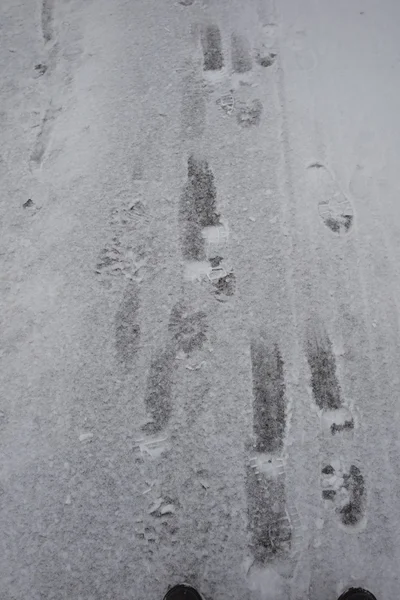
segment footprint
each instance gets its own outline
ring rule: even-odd
[[[54,0],[43,0],[42,4],[41,17],[42,33],[45,43],[50,42],[53,37],[53,24],[54,4]]]
[[[228,92],[230,93],[225,94],[216,100],[217,105],[223,112],[229,116],[234,112],[235,106],[235,101],[234,96],[232,91]]]
[[[204,60],[203,65],[204,71],[215,71],[223,69],[224,63],[222,49],[221,34],[218,26],[214,24],[210,24],[203,29],[201,38]]]
[[[49,146],[51,135],[53,128],[54,122],[61,109],[55,109],[51,104],[46,111],[40,127],[40,129],[36,139],[35,145],[30,157],[30,165],[31,171],[33,171],[41,168],[44,160],[45,154]]]
[[[352,206],[349,200],[340,189],[335,179],[328,169],[322,164],[317,162],[310,165],[307,170],[311,182],[313,187],[313,192],[318,202],[318,208],[320,216],[325,226],[338,235],[348,233],[352,226],[354,214]]]
[[[263,106],[260,100],[256,99],[252,101],[247,103],[243,102],[239,104],[237,112],[237,121],[240,126],[244,128],[248,128],[254,126],[259,126],[261,121],[261,117],[263,110]]]
[[[208,326],[206,313],[202,311],[195,312],[189,311],[182,300],[174,305],[171,312],[168,328],[172,343],[176,345],[176,351],[180,350],[189,355],[194,351],[202,348],[207,338],[206,334]]]
[[[159,433],[165,428],[169,421],[172,413],[172,403],[173,373],[176,367],[176,354],[174,345],[168,344],[166,348],[157,351],[151,362],[146,386],[145,399],[145,403],[146,409],[150,417],[150,421],[143,426],[143,431],[149,434],[155,434]]]
[[[236,33],[232,33],[231,38],[231,58],[233,71],[236,73],[245,73],[251,71],[252,67],[252,60],[249,45],[245,37]]]
[[[364,478],[359,468],[354,465],[350,465],[349,469],[345,471],[342,467],[340,461],[334,461],[334,463],[325,465],[322,469],[322,498],[329,503],[333,504],[339,519],[341,527],[347,530],[358,529],[366,524],[366,488]]]
[[[309,335],[306,349],[308,362],[311,374],[311,386],[314,399],[318,408],[322,411],[321,418],[321,422],[324,429],[329,430],[333,436],[338,432],[354,429],[354,420],[352,415],[344,403],[341,396],[341,391],[336,371],[336,359],[333,351],[332,344],[328,336],[322,332],[315,332]]]
[[[286,507],[286,499],[284,478],[269,477],[262,473],[256,471],[253,467],[249,466],[246,475],[246,486],[248,509],[248,525],[251,538],[251,550],[256,563],[266,564],[276,560],[289,557],[294,548],[293,539],[293,524]]]
[[[219,222],[219,216],[216,210],[216,190],[214,182],[214,177],[207,161],[203,159],[199,159],[191,155],[188,160],[188,180],[180,199],[179,214],[181,246],[184,259],[195,261],[205,261],[205,241],[201,230],[210,226],[216,226]]]
[[[298,29],[293,35],[292,48],[294,52],[298,68],[302,71],[306,71],[310,72],[316,69],[318,65],[318,60],[316,55],[310,47],[307,38],[306,31]]]
[[[286,424],[285,407],[285,388],[282,356],[278,347],[269,345],[263,334],[251,341],[251,354],[253,389],[253,427],[256,438],[256,452],[274,453],[283,451],[283,447]]]
[[[125,289],[121,303],[115,317],[115,342],[118,362],[129,370],[133,365],[133,360],[139,348],[140,336],[140,326],[138,322],[138,314],[140,305],[139,300],[139,291],[138,284],[134,281],[130,281]]]
[[[201,137],[204,131],[206,120],[206,100],[203,80],[197,73],[194,65],[188,65],[186,74],[183,79],[182,104],[181,113],[181,134],[183,139],[193,139]]]
[[[265,53],[258,52],[256,55],[256,60],[257,64],[261,66],[266,68],[271,66],[275,63],[277,56],[277,54],[273,52],[269,52]]]

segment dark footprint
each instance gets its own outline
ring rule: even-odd
[[[262,474],[257,474],[252,467],[248,467],[246,478],[246,485],[248,508],[248,521],[252,539],[252,553],[257,563],[268,563],[278,559],[287,557],[291,550],[292,540],[292,526],[286,510],[286,499],[284,481],[280,479],[268,478]]]
[[[202,33],[202,44],[204,60],[203,67],[205,71],[212,71],[221,70],[224,64],[222,50],[221,35],[218,26],[211,24],[206,27]]]
[[[263,110],[263,106],[260,100],[257,99],[247,104],[243,104],[239,105],[237,113],[237,121],[240,126],[246,128],[253,126],[258,126],[260,123]]]
[[[268,67],[272,66],[275,62],[277,55],[277,54],[272,52],[267,54],[263,55],[259,52],[256,56],[256,60],[257,64],[263,67]]]
[[[285,389],[283,365],[283,361],[278,346],[269,346],[265,338],[261,336],[251,341],[251,354],[253,389],[253,427],[256,438],[256,451],[261,452],[280,452],[283,448],[286,423],[285,416]]]
[[[322,470],[322,483],[323,487],[322,494],[323,499],[333,502],[342,525],[347,528],[355,527],[361,523],[365,516],[366,491],[364,478],[359,468],[354,465],[351,465],[348,472],[343,472],[340,467],[336,469],[331,465],[326,465]]]
[[[236,290],[236,278],[234,272],[230,272],[225,275],[217,279],[212,281],[214,289],[216,296],[227,296],[229,297],[234,295]]]
[[[231,55],[232,65],[234,72],[239,73],[243,73],[251,71],[252,67],[252,62],[249,45],[245,37],[240,35],[234,32],[231,37]]]
[[[189,354],[195,350],[201,349],[206,339],[207,326],[206,313],[201,311],[197,312],[190,312],[185,306],[183,302],[178,302],[173,308],[171,312],[168,328],[171,339],[177,350],[181,350],[187,354]]]
[[[205,242],[202,232],[203,228],[219,224],[219,215],[216,211],[216,191],[213,174],[206,160],[202,159],[197,159],[191,155],[188,160],[188,181],[184,189],[180,199],[179,213],[181,245],[183,257],[188,260],[193,260],[200,261],[205,259]]]
[[[216,198],[217,194],[214,180],[214,176],[207,160],[195,158],[193,155],[188,158],[188,181],[194,200],[194,208],[197,220],[199,224],[202,228],[219,225],[220,223],[220,216],[216,211]]]
[[[132,280],[126,287],[118,312],[115,317],[115,331],[117,358],[119,362],[127,368],[133,367],[133,360],[139,348],[140,334],[140,326],[138,323],[139,299],[139,291],[137,283]]]
[[[166,349],[158,351],[152,360],[147,380],[145,399],[145,406],[152,420],[143,427],[143,431],[150,434],[156,434],[163,430],[168,423],[172,412],[172,382],[173,372],[175,368],[175,349],[171,343]]]
[[[41,17],[42,25],[42,32],[44,40],[46,43],[52,40],[53,36],[53,22],[54,4],[54,0],[43,0],[42,7]]]
[[[307,358],[311,373],[311,383],[314,399],[318,407],[323,410],[335,410],[340,409],[343,405],[341,398],[340,388],[336,373],[336,361],[331,342],[327,335],[322,335],[318,337],[316,335],[307,341]]]
[[[343,194],[334,178],[327,168],[322,164],[317,162],[308,167],[309,176],[313,186],[313,193],[318,200],[318,208],[320,216],[323,222],[333,233],[340,234],[346,234],[351,228],[353,223],[354,215],[352,206],[348,198]]]

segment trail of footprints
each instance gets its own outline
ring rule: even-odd
[[[250,348],[253,389],[253,451],[246,470],[246,483],[250,545],[255,562],[264,564],[294,556],[301,545],[303,534],[299,517],[294,507],[288,506],[285,477],[285,440],[289,407],[286,400],[283,359],[279,348],[262,332],[251,340]],[[179,224],[181,252],[184,263],[184,278],[207,284],[217,300],[225,301],[235,294],[236,280],[229,254],[229,231],[226,223],[219,212],[215,176],[207,158],[192,152],[187,159],[187,177],[179,201]],[[100,254],[96,270],[109,287],[114,278],[123,276],[127,281],[115,320],[116,357],[119,363],[129,369],[140,346],[140,285],[146,261],[145,246],[132,248],[132,226],[149,223],[143,199],[139,197],[124,197],[113,211],[114,233],[111,241]],[[148,419],[141,429],[147,437],[138,444],[149,455],[157,457],[163,452],[163,437],[173,412],[173,387],[179,352],[189,356],[193,351],[201,349],[207,338],[207,313],[200,311],[194,312],[182,298],[171,310],[166,343],[153,353],[143,394]],[[322,425],[333,437],[354,430],[354,420],[342,397],[332,345],[326,334],[308,337],[306,348],[313,398],[321,414]],[[340,526],[349,531],[359,527],[366,519],[366,486],[361,470],[354,463],[344,467],[340,460],[334,458],[321,468],[322,500],[334,509]],[[318,209],[325,226],[337,234],[347,233],[352,226],[353,214],[351,203],[340,191],[332,175],[324,165],[316,163],[308,167],[319,202]],[[206,102],[203,82],[194,65],[189,60],[183,82],[182,115],[182,135],[187,140],[196,140],[204,134],[206,121]],[[252,73],[255,64],[262,68],[271,68],[278,56],[268,48],[260,48],[253,55],[245,38],[234,32],[231,37],[231,61],[233,74],[245,77]],[[260,99],[243,100],[233,85],[215,101],[226,117],[236,113],[236,123],[243,128],[258,126],[262,117],[263,107]],[[201,31],[204,76],[222,71],[225,67],[220,30],[216,24],[210,24]],[[178,499],[160,498],[152,501],[148,514],[159,521],[167,542],[173,543],[178,524],[175,512],[179,505]],[[146,542],[151,556],[151,544],[159,540],[159,525],[140,522],[138,537]],[[181,0],[180,5],[188,7],[192,5],[192,0]]]

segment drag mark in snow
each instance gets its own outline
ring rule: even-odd
[[[214,24],[207,25],[202,33],[202,39],[201,37],[203,51],[204,61],[203,67],[205,71],[212,71],[221,70],[224,64],[222,49],[221,36],[218,26]]]
[[[283,368],[283,362],[278,346],[269,348],[266,338],[260,337],[251,341],[251,354],[253,389],[253,411],[254,417],[253,426],[256,439],[256,452],[266,452],[270,453],[282,451],[285,431],[285,388]]]
[[[231,59],[232,63],[233,71],[237,73],[245,73],[251,71],[252,67],[252,62],[249,44],[248,43],[245,37],[236,33],[232,33],[231,38]]]

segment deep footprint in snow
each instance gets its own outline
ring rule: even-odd
[[[317,162],[310,165],[307,170],[311,182],[313,187],[313,193],[318,203],[318,208],[320,216],[325,226],[329,228],[334,233],[339,235],[348,233],[353,224],[354,214],[351,202],[340,189],[335,179],[328,169],[321,163]]]
[[[340,525],[347,529],[355,528],[365,522],[366,504],[366,488],[364,478],[359,468],[355,465],[351,465],[347,472],[343,470],[339,461],[335,465],[329,464],[323,467],[322,472],[322,496],[325,501],[333,503],[336,512],[340,520]]]

